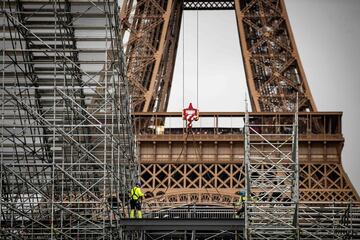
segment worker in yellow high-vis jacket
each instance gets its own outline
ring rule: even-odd
[[[141,184],[140,181],[137,181],[134,187],[131,189],[130,194],[130,206],[131,210],[130,211],[130,218],[134,218],[135,216],[135,209],[137,212],[137,218],[142,218],[141,206],[141,202],[142,198],[144,198],[145,195],[142,192],[140,186],[141,188]]]
[[[250,201],[255,201],[257,200],[256,197],[250,197],[248,198],[247,199],[245,190],[241,190],[239,193],[240,197],[238,201],[234,204],[238,207],[238,211],[237,209],[235,218],[242,218],[244,217],[245,207],[245,201],[249,200]]]

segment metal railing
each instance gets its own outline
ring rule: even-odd
[[[142,135],[155,134],[159,135],[178,134],[182,134],[187,133],[185,120],[182,120],[182,114],[179,112],[155,113],[142,113],[138,112],[132,114],[137,134]],[[243,130],[245,114],[244,112],[200,112],[200,116],[199,121],[193,122],[193,127],[192,131],[196,134],[205,134],[209,135],[214,134],[243,134]],[[299,135],[306,134],[334,136],[341,136],[342,116],[342,112],[301,112],[299,115]],[[292,119],[293,113],[249,113],[249,120],[251,125],[257,125],[256,129],[260,134],[273,133],[279,134],[284,133],[288,133],[289,130],[287,126],[292,123]]]
[[[149,208],[144,208],[144,218],[160,218],[181,219],[228,219],[236,217],[236,208],[234,207],[209,206],[204,206],[192,204],[187,204],[181,205],[177,204],[171,207],[159,209],[158,210]]]

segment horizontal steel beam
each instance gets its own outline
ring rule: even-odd
[[[244,219],[121,219],[119,224],[124,230],[137,231],[142,230],[149,231],[160,230],[158,231],[171,230],[206,230],[223,231],[221,230],[232,231],[236,231],[243,230],[244,226]]]
[[[230,10],[235,8],[233,0],[185,0],[184,3],[184,10]]]
[[[135,112],[131,115],[135,117],[140,116],[162,117],[180,117],[182,116],[182,112],[155,112],[157,113],[151,112]],[[199,115],[201,118],[202,116],[207,117],[213,116],[216,117],[243,117],[245,116],[245,112],[200,112]],[[251,112],[249,117],[256,116],[294,116],[294,113],[288,112],[275,112],[277,113],[269,112]],[[332,116],[337,115],[341,116],[343,112],[338,112],[332,111],[330,112],[299,112],[299,116],[313,116],[334,115]]]

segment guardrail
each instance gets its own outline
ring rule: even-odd
[[[177,207],[165,208],[157,210],[144,209],[144,218],[158,218],[191,219],[228,219],[235,218],[236,212],[235,207],[231,207],[227,208],[228,207],[207,206],[203,206],[184,204],[186,205],[178,205]]]
[[[132,116],[137,135],[138,134],[142,135],[151,134],[183,134],[187,132],[185,123],[180,112],[168,112],[166,113],[133,113]],[[200,116],[199,121],[193,123],[193,132],[196,134],[242,134],[242,129],[244,125],[244,121],[245,113],[241,112],[200,112]],[[341,134],[342,122],[341,123],[342,112],[301,112],[299,115],[299,134],[324,134],[328,135]],[[286,131],[287,125],[293,122],[294,113],[250,113],[250,124],[254,125],[259,124],[257,131],[260,133],[280,133]],[[284,127],[280,127],[273,129],[275,125],[284,125]]]

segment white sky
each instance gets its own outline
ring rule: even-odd
[[[346,141],[343,151],[343,165],[354,186],[360,191],[360,148],[356,137],[360,135],[360,127],[358,123],[360,119],[360,96],[358,92],[360,88],[360,45],[360,0],[285,0],[290,20],[298,49],[312,93],[319,111],[343,111],[343,131]],[[199,11],[199,96],[199,107],[201,111],[244,111],[244,101],[247,90],[234,13],[233,11]],[[185,61],[184,69],[185,73],[185,106],[191,101],[197,106],[196,81],[196,11],[186,11],[185,16],[185,44],[183,43],[181,34],[168,111],[181,111],[183,103],[183,93],[182,89],[183,79],[183,45],[185,45]]]

